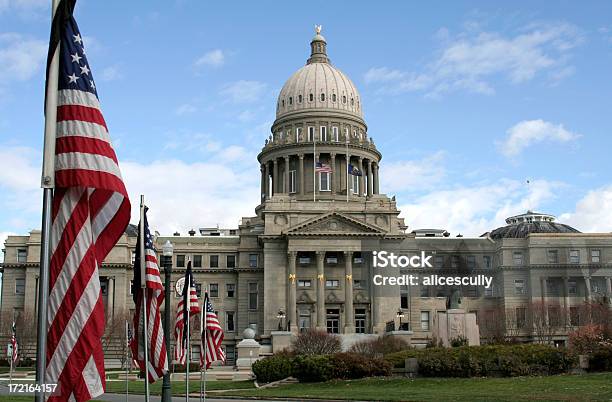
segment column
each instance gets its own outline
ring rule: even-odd
[[[273,161],[273,167],[272,188],[272,195],[276,195],[279,191],[279,187],[278,189],[280,183],[278,179],[278,161],[276,157]]]
[[[589,302],[591,301],[591,287],[590,276],[585,276],[584,279],[585,287],[585,291],[586,301]]]
[[[379,167],[377,163],[376,163],[374,167],[374,177],[373,181],[374,187],[374,194],[379,194]]]
[[[353,252],[348,251],[344,253],[345,261],[345,302],[344,311],[345,315],[344,322],[344,333],[355,333],[354,317],[353,296],[353,283],[352,264],[352,260]]]
[[[110,275],[107,279],[107,315],[111,321],[114,319],[115,292],[115,278]]]
[[[612,278],[610,277],[606,277],[606,294],[608,299],[608,303],[611,304],[612,304]]]
[[[571,324],[570,304],[569,289],[569,277],[565,276],[567,277],[563,277],[564,289],[564,305],[566,316],[566,326],[572,325]]]
[[[372,196],[373,186],[372,161],[368,159],[367,164],[368,175],[367,186],[367,196],[370,197]]]
[[[287,319],[289,323],[289,327],[288,330],[291,331],[298,328],[297,318],[296,299],[296,288],[297,284],[296,271],[296,264],[297,252],[293,251],[288,253],[288,290],[287,295],[288,299],[286,304],[287,306]]]
[[[364,192],[364,185],[365,179],[363,165],[363,158],[361,157],[359,157],[359,166],[358,166],[360,173],[361,171],[361,176],[359,176],[359,196],[362,196]]]
[[[346,176],[346,192],[347,190],[348,197],[350,200],[351,194],[351,177],[352,177],[348,172],[348,167],[351,162],[351,155],[349,154],[347,155],[346,156],[346,171],[344,172],[344,176]]]
[[[266,162],[265,167],[265,199],[269,199],[271,194],[270,183],[270,169],[269,164],[270,163]]]
[[[330,167],[332,168],[331,181],[331,187],[330,185],[331,190],[331,194],[334,195],[336,190],[337,169],[336,168],[336,153],[331,153],[330,156]]]
[[[260,202],[264,201],[266,197],[266,171],[265,166],[263,163],[260,167],[261,177],[260,198]]]
[[[316,251],[317,267],[317,299],[316,303],[317,305],[316,309],[317,313],[317,322],[316,326],[318,330],[326,330],[325,315],[325,287],[324,266],[324,262],[325,252],[321,251]]]
[[[289,175],[290,157],[285,155],[284,160],[284,164],[285,168],[284,175],[284,192],[288,194],[290,192],[289,179]]]
[[[305,182],[304,161],[304,154],[300,154],[299,157],[299,174],[298,172],[299,180],[299,191],[300,195],[304,195],[305,193]]]
[[[320,158],[320,153],[315,153],[317,154],[313,154],[314,161],[313,164],[313,168],[314,182],[313,180],[314,185],[313,192],[318,196],[319,194],[319,190],[318,192],[319,186],[319,175],[315,173],[315,168],[316,160],[317,162]]]

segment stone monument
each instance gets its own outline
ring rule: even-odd
[[[236,365],[239,370],[250,370],[253,363],[260,358],[259,354],[261,346],[255,339],[256,331],[251,325],[243,331],[243,340],[237,344],[236,348],[237,350],[237,356]]]
[[[459,290],[455,290],[447,300],[447,310],[444,312],[438,312],[435,318],[433,334],[436,340],[446,347],[451,346],[451,340],[462,337],[467,339],[468,345],[480,345],[480,341],[479,328],[476,322],[476,317],[474,313],[465,313],[465,311],[461,306],[461,295]]]

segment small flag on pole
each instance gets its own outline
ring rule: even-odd
[[[53,394],[49,395],[48,401],[86,401],[101,395],[105,388],[104,353],[101,340],[105,329],[105,314],[98,271],[105,258],[122,235],[129,222],[131,206],[101,110],[91,69],[85,53],[83,40],[73,15],[75,0],[61,0],[56,10],[51,29],[47,76],[48,80],[53,81],[50,76],[53,56],[59,44],[59,72],[57,88],[48,86],[48,99],[57,96],[57,105],[49,102],[57,113],[56,125],[53,131],[55,147],[54,159],[55,189],[53,194],[52,219],[49,247],[51,251],[47,311],[46,369],[43,377],[46,384],[58,384]],[[46,115],[52,114],[51,110],[46,110]]]
[[[222,347],[222,343],[224,338],[224,332],[218,320],[217,315],[214,310],[207,293],[205,295],[206,316],[205,319],[205,329],[204,333],[201,337],[203,340],[200,346],[200,366],[206,365],[206,369],[210,368],[212,362],[217,361],[225,362],[226,358],[225,353]],[[203,354],[205,350],[205,359]],[[205,341],[206,345],[203,344]]]
[[[317,161],[316,164],[315,170],[318,174],[320,172],[327,173],[331,173],[332,171],[332,167],[331,169],[330,165]]]
[[[189,261],[184,279],[184,281],[182,297],[178,304],[175,325],[175,338],[176,344],[174,357],[178,364],[185,364],[186,358],[186,351],[187,335],[186,331],[187,327],[186,323],[188,315],[187,312],[187,306],[189,306],[189,315],[200,313],[200,308],[195,285],[193,278],[191,261]]]
[[[362,176],[362,172],[356,167],[351,164],[349,164],[348,167],[348,173],[355,176]]]
[[[10,340],[12,347],[12,353],[11,357],[13,364],[17,361],[18,355],[18,346],[16,338],[16,324],[13,320],[12,327],[12,331],[11,342]]]
[[[160,307],[163,303],[165,297],[152,236],[149,229],[147,218],[147,208],[144,210],[144,222],[139,223],[144,226],[144,243],[146,272],[145,276],[146,284],[144,291],[146,291],[147,334],[147,341],[149,356],[148,362],[149,366],[147,370],[149,382],[153,382],[162,377],[168,368],[166,345],[162,324]],[[140,247],[137,247],[134,265],[134,276],[132,292],[136,308],[133,321],[134,333],[131,342],[132,354],[141,370],[145,370],[145,349],[142,343],[144,338],[143,299],[143,292],[140,265],[141,258]],[[140,230],[137,242],[140,245]]]

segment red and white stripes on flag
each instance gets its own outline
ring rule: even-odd
[[[197,292],[191,271],[191,261],[189,261],[186,274],[184,278],[183,295],[178,303],[175,321],[175,341],[176,343],[174,357],[175,361],[179,364],[185,364],[186,360],[186,354],[187,350],[186,346],[187,338],[186,330],[187,310],[185,307],[186,300],[188,300],[189,314],[190,316],[200,313],[200,308],[197,295]],[[188,291],[188,297],[184,294]]]
[[[206,369],[210,368],[212,362],[217,361],[225,362],[226,358],[225,353],[222,347],[222,343],[224,338],[224,331],[219,323],[217,315],[214,310],[207,293],[205,293],[205,302],[204,302],[206,311],[205,320],[205,330],[203,334],[201,334],[200,355],[200,366],[204,366],[204,360],[206,364]],[[206,354],[204,359],[204,349]]]
[[[53,24],[50,46],[50,56],[60,42],[55,168],[55,189],[53,197],[52,222],[50,240],[51,259],[50,264],[49,300],[47,308],[48,329],[45,384],[58,384],[54,393],[48,397],[50,401],[86,401],[102,394],[105,388],[104,354],[101,341],[105,326],[105,315],[99,277],[99,269],[104,259],[124,232],[129,222],[131,207],[100,108],[91,73],[84,53],[82,40],[72,13],[75,1],[61,0]],[[74,54],[79,61],[69,61]]]
[[[18,358],[18,344],[16,338],[16,324],[13,320],[12,327],[12,334],[10,342],[11,342],[12,349],[12,353],[11,357],[13,365],[17,360]]]
[[[168,369],[166,342],[163,329],[160,309],[165,297],[155,249],[153,245],[153,237],[150,232],[147,219],[147,211],[145,207],[144,216],[144,222],[139,223],[143,226],[144,239],[141,240],[139,231],[134,268],[133,294],[136,307],[133,324],[134,334],[131,343],[132,354],[141,370],[145,370],[144,326],[143,307],[143,290],[141,286],[142,280],[140,266],[141,259],[140,254],[140,243],[144,241],[145,261],[145,269],[146,285],[144,290],[146,294],[148,364],[147,370],[149,382],[154,382],[163,376]]]

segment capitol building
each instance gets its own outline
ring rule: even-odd
[[[363,101],[354,83],[329,60],[326,40],[318,31],[310,43],[310,58],[285,83],[278,96],[275,121],[257,159],[261,172],[260,201],[251,217],[242,217],[237,228],[206,228],[156,237],[158,251],[167,240],[174,244],[171,300],[174,311],[179,300],[174,284],[184,275],[188,259],[192,262],[199,293],[205,285],[225,331],[224,345],[230,365],[235,357],[235,345],[242,340],[243,330],[251,325],[264,351],[272,352],[273,338],[278,329],[295,333],[312,327],[355,339],[365,335],[404,331],[410,334],[410,342],[417,347],[431,342],[437,314],[446,310],[451,295],[460,295],[460,307],[475,316],[482,343],[510,337],[522,342],[565,343],[569,331],[593,319],[596,309],[609,309],[612,292],[612,233],[582,233],[547,214],[530,211],[507,219],[506,225],[474,238],[454,236],[443,229],[409,228],[411,216],[402,218],[395,199],[381,193],[379,171],[383,154],[369,134],[363,111]],[[18,320],[18,334],[25,352],[35,356],[34,335],[26,329],[36,318],[40,241],[40,230],[7,238],[3,250],[0,336],[8,339],[13,318]],[[100,273],[109,331],[117,330],[120,344],[126,319],[134,309],[130,286],[137,232],[131,224],[101,266]],[[385,276],[411,274],[485,275],[493,277],[492,287],[465,287],[373,286],[372,277],[383,270],[372,266],[372,252],[382,250],[408,256],[419,255],[423,251],[432,256],[432,268],[384,268]],[[107,353],[120,353],[109,345]],[[547,328],[546,338],[538,322]]]

